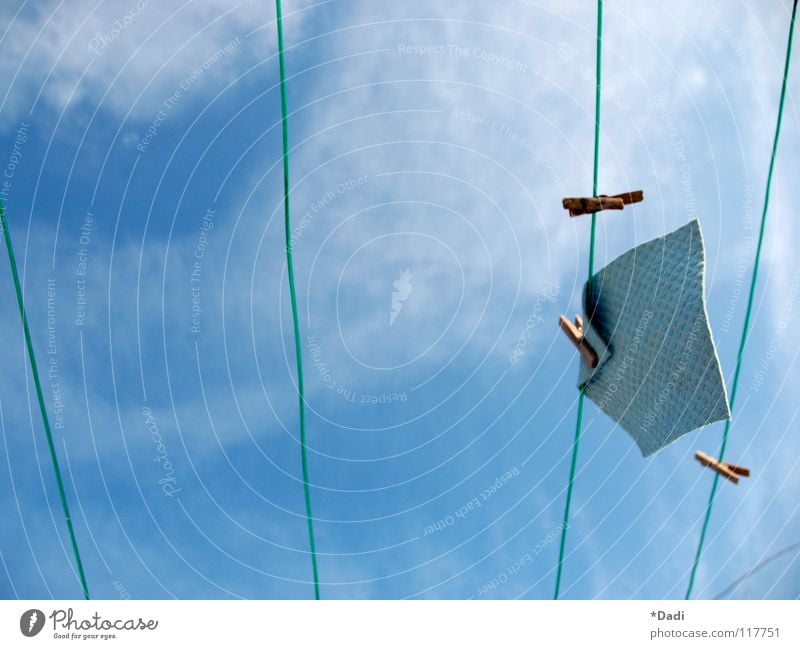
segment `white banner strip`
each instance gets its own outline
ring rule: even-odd
[[[648,601],[426,601],[312,602],[282,601],[127,601],[0,601],[0,647],[93,646],[132,647],[154,649],[161,647],[220,646],[229,649],[256,647],[312,647],[383,648],[540,646],[640,648],[645,647],[800,647],[800,601],[694,601],[690,602]]]

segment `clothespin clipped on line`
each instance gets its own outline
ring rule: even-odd
[[[695,459],[705,466],[707,466],[735,484],[738,484],[739,476],[746,477],[750,477],[750,469],[735,465],[728,462],[715,459],[698,450],[695,454]]]
[[[584,324],[582,318],[578,315],[575,316],[574,324],[562,314],[559,319],[559,325],[573,344],[581,354],[583,358],[590,368],[595,368],[598,363],[598,356],[596,352],[585,339],[584,334]]]
[[[572,217],[593,213],[609,209],[618,210],[622,210],[625,205],[643,201],[643,190],[637,190],[630,192],[611,196],[605,195],[600,195],[596,197],[576,198],[563,198],[562,203],[563,207],[569,210],[569,215]]]

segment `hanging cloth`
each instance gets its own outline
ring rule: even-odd
[[[704,291],[705,281],[705,251],[699,222],[694,220],[676,231],[633,248],[596,273],[585,285],[583,295],[586,340],[597,352],[598,362],[594,370],[581,358],[578,387],[610,417],[632,436],[644,456],[649,456],[692,430],[713,422],[730,419],[730,409],[719,360],[708,320]]]

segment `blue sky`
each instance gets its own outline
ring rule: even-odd
[[[295,264],[305,358],[310,472],[323,598],[550,598],[552,594],[576,410],[577,355],[557,328],[558,314],[576,312],[587,265],[589,219],[568,219],[560,198],[591,193],[595,3],[285,2]],[[280,112],[272,2],[12,2],[0,9],[3,57],[0,61],[0,163],[10,175],[6,203],[51,417],[59,417],[54,434],[93,598],[304,598],[313,596],[303,504],[292,327],[283,241]],[[741,328],[778,102],[790,3],[606,1],[600,178],[602,192],[644,189],[644,203],[598,219],[598,268],[633,246],[700,218],[707,247],[707,291],[710,321],[729,384]],[[793,214],[800,203],[796,49],[754,312],[727,457],[754,470],[740,485],[721,484],[694,595],[711,598],[764,558],[800,539],[798,405],[800,343],[790,333],[800,309],[800,232]],[[717,452],[723,425],[697,430],[645,461],[625,432],[589,403],[585,416],[562,593],[567,598],[682,598],[713,476],[692,458],[695,449]],[[0,595],[7,598],[78,598],[80,594],[32,384],[9,269],[3,261],[0,426]],[[787,554],[739,586],[733,597],[794,599],[800,594],[797,552]]]

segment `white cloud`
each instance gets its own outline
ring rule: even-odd
[[[120,117],[130,111],[133,117],[150,121],[154,116],[153,109],[174,92],[180,83],[224,46],[239,38],[242,45],[234,55],[222,58],[205,72],[207,78],[228,82],[244,70],[275,53],[274,9],[272,5],[244,0],[167,0],[125,0],[119,3],[88,0],[50,1],[24,4],[16,11],[5,3],[0,14],[9,25],[0,42],[6,53],[0,65],[0,107],[6,128],[40,104],[59,112],[82,102],[92,112],[102,102],[102,108]],[[284,20],[293,30],[292,41],[301,38],[308,8],[317,3],[309,1],[294,3]],[[135,101],[144,89],[153,100]]]

